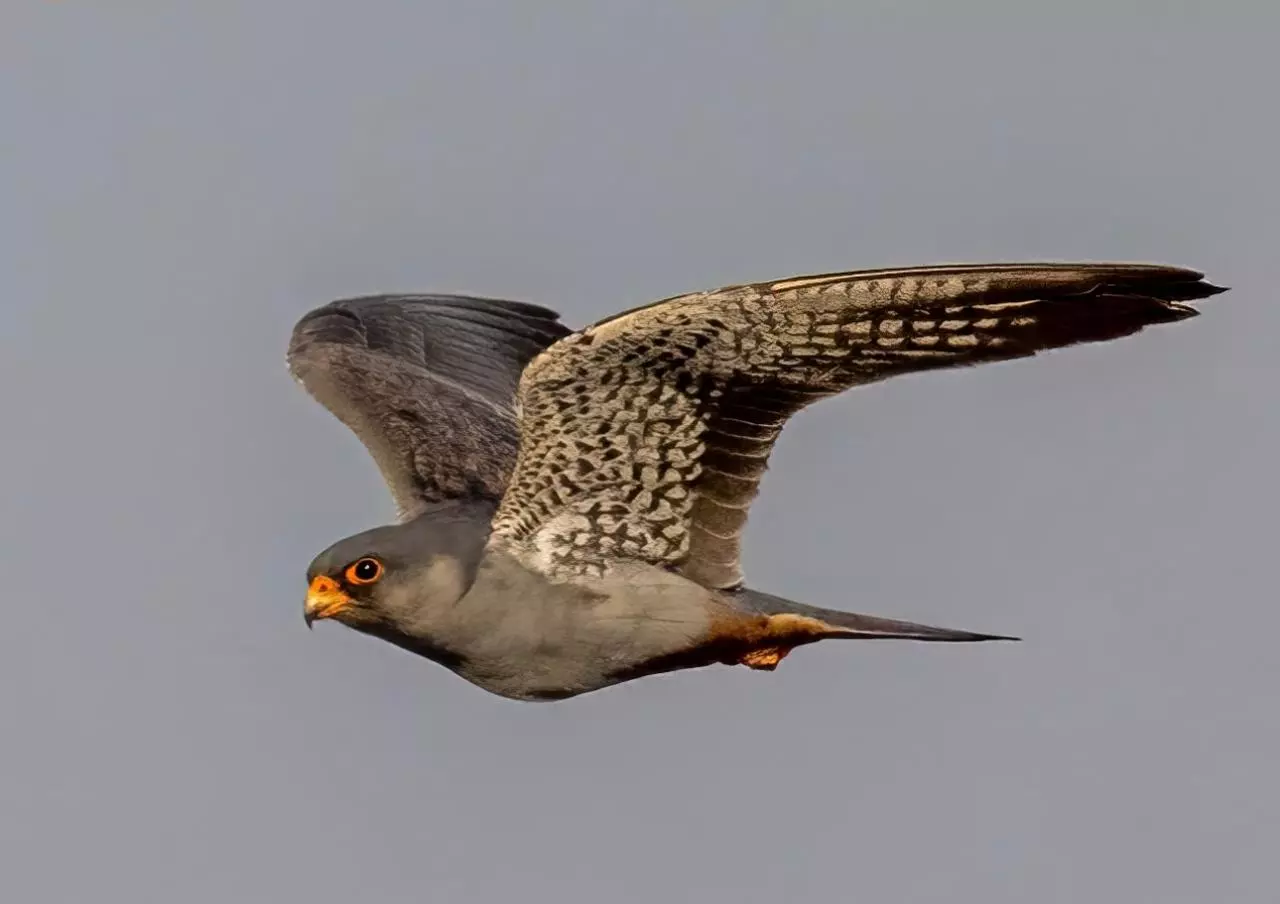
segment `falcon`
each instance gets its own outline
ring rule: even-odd
[[[653,674],[725,663],[770,671],[793,649],[823,640],[894,638],[945,643],[1014,639],[807,605],[747,587],[740,562],[743,531],[774,445],[790,416],[820,399],[901,374],[1014,359],[1073,344],[1111,340],[1198,313],[1186,303],[1222,292],[1193,270],[1164,265],[1120,263],[1010,263],[843,272],[732,286],[667,298],[572,332],[552,310],[521,302],[456,295],[381,295],[338,300],[305,314],[294,328],[288,352],[289,370],[307,391],[359,437],[374,458],[398,508],[399,521],[348,537],[318,554],[307,571],[306,623],[328,618],[437,662],[486,691],[517,700],[560,700]]]

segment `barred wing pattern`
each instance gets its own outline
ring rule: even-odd
[[[740,548],[743,529],[774,443],[789,417],[817,399],[905,372],[1015,358],[1070,344],[1112,339],[1196,313],[1183,303],[1223,291],[1201,281],[1201,273],[1174,267],[1134,264],[1000,264],[851,272],[789,279],[679,296],[618,315],[556,342],[527,366],[518,389],[522,434],[515,468],[495,518],[492,538],[556,581],[603,575],[618,558],[667,566],[710,588],[741,587]]]

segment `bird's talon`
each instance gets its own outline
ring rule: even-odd
[[[739,659],[739,663],[758,670],[774,670],[780,662],[791,650],[778,647],[756,649],[745,654]]]

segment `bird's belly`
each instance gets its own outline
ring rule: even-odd
[[[645,674],[644,664],[676,657],[698,646],[710,630],[706,610],[686,592],[673,591],[669,586],[629,585],[622,593],[605,586],[600,593],[586,593],[576,586],[542,584],[534,594],[504,595],[508,603],[496,608],[485,621],[487,629],[468,644],[457,673],[483,688],[504,696],[527,700],[556,700],[589,692]]]

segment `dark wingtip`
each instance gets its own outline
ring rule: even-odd
[[[340,302],[334,302],[307,312],[296,323],[292,332],[292,337],[295,342],[349,342],[354,338],[363,336],[363,324],[359,316],[354,312],[342,307]]]
[[[1202,281],[1165,284],[1151,290],[1151,295],[1168,301],[1190,301],[1204,299],[1228,291],[1227,287],[1223,287]]]

